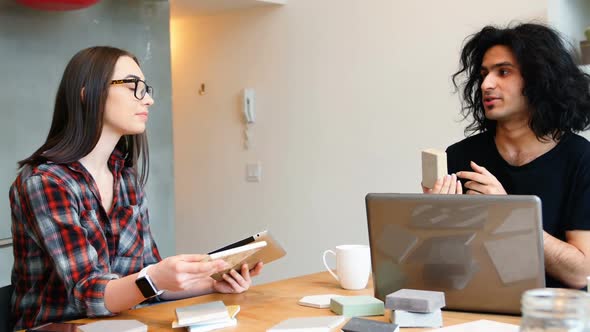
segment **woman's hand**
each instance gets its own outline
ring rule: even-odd
[[[258,275],[261,271],[263,266],[263,262],[258,262],[252,270],[249,270],[247,263],[241,266],[241,274],[232,269],[229,273],[223,274],[223,281],[213,281],[213,290],[220,293],[241,293],[249,289],[252,282],[251,277]]]
[[[196,287],[213,274],[223,270],[229,267],[226,262],[220,259],[211,261],[206,261],[208,255],[190,254],[186,254],[168,257],[151,267],[148,273],[158,290],[179,291],[189,290]]]

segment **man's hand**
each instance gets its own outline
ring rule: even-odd
[[[249,269],[247,264],[242,265],[241,274],[236,271],[232,269],[229,273],[223,274],[223,281],[213,281],[213,290],[220,293],[241,293],[249,289],[252,282],[251,277],[258,275],[262,269],[263,263],[259,261],[251,271]]]
[[[422,186],[423,193],[428,194],[462,194],[462,189],[461,182],[457,180],[457,175],[453,174],[454,175],[446,175],[443,177],[437,179],[433,188],[432,189]]]
[[[460,178],[470,180],[465,183],[466,193],[469,194],[478,194],[501,195],[505,195],[507,194],[501,183],[497,179],[496,177],[485,168],[476,164],[475,162],[471,161],[471,166],[474,172],[464,171],[458,172],[457,175]]]

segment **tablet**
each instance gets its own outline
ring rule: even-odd
[[[286,255],[286,252],[283,248],[271,235],[267,230],[255,234],[246,238],[223,247],[214,251],[208,253],[209,256],[219,252],[257,242],[265,241],[267,245],[251,255],[244,261],[240,265],[247,263],[250,269],[254,267],[259,262],[267,264],[280,258]],[[239,273],[239,268],[237,270]]]
[[[254,254],[267,245],[266,241],[258,241],[252,243],[241,246],[240,247],[232,248],[214,253],[208,255],[208,259],[212,260],[221,259],[227,263],[229,267],[222,271],[215,273],[211,277],[216,280],[221,280],[223,279],[222,275],[228,272],[233,269],[239,272],[242,265],[246,263],[247,258]]]

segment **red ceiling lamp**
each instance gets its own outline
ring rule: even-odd
[[[93,5],[99,2],[101,0],[16,0],[16,2],[20,4],[34,9],[52,11],[62,11],[75,10],[85,8]]]

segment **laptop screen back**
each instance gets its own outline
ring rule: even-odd
[[[366,202],[375,296],[383,301],[385,296],[401,288],[441,291],[445,293],[447,309],[471,311],[520,314],[520,298],[524,291],[545,286],[544,273],[541,212],[541,202],[536,196],[436,195],[408,194],[367,194]]]

